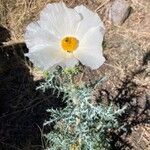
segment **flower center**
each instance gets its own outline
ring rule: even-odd
[[[61,42],[61,45],[63,49],[64,50],[68,52],[72,52],[76,50],[79,44],[79,41],[74,37],[68,37],[70,36],[63,38]]]

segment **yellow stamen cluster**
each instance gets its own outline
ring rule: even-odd
[[[61,45],[63,49],[64,50],[71,53],[72,52],[76,50],[78,48],[79,42],[75,37],[68,37],[70,36],[63,38],[61,42]]]

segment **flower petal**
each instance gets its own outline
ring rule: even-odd
[[[34,22],[32,23],[31,23],[27,26],[25,36],[24,36],[26,44],[30,51],[31,52],[37,49],[38,51],[38,49],[43,48],[47,46],[53,46],[57,44],[58,45],[59,43],[58,39],[53,35],[49,33],[43,29],[41,27],[38,22]]]
[[[60,61],[59,67],[60,66],[64,68],[71,68],[78,64],[79,63],[78,59],[75,58],[73,54],[74,53],[70,53],[63,51],[62,50],[63,55],[63,59],[61,63]]]
[[[76,65],[79,63],[78,59],[77,59],[74,57],[66,59],[65,58],[64,63],[66,65],[63,65],[67,68],[71,68],[76,66],[74,65]]]
[[[85,7],[85,6],[82,5],[80,6],[75,7],[75,9],[82,17],[82,21],[80,22],[76,31],[76,35],[79,37],[81,37],[90,29],[94,27],[98,27],[99,25],[101,33],[104,34],[105,28],[103,23],[97,13],[93,12]]]
[[[62,2],[58,3],[48,4],[45,9],[41,12],[40,17],[40,25],[49,32],[53,33],[53,34],[58,36],[60,39],[65,36],[69,34],[73,34],[75,30],[75,28],[80,20],[81,20],[81,16],[73,9],[66,7],[66,5]]]
[[[76,54],[76,58],[78,58],[82,64],[91,68],[92,69],[97,69],[105,62],[105,58],[101,55],[95,54],[97,53],[93,54],[95,53],[89,53],[91,54],[87,53],[89,51],[91,51],[90,47],[89,49],[85,49],[82,51],[86,51],[86,52],[82,52],[79,54],[80,53]]]
[[[74,52],[74,56],[79,59],[82,64],[88,66],[92,69],[96,69],[98,68],[104,63],[105,59],[103,56],[102,51],[102,46],[101,46],[102,44],[103,36],[100,32],[99,27],[95,28],[93,28],[88,32],[87,32],[80,43],[80,47]]]
[[[80,45],[81,49],[83,46],[84,48],[87,47],[85,48],[90,47],[94,48],[97,47],[95,48],[99,47],[99,49],[103,49],[100,47],[102,47],[103,35],[100,31],[99,27],[95,27],[97,28],[91,28],[83,37],[80,41]]]
[[[26,54],[34,64],[36,66],[42,69],[43,70],[48,70],[48,69],[56,64],[60,63],[63,59],[61,51],[57,51],[57,48],[50,49],[52,48],[50,47],[46,47],[48,48],[41,49],[37,51],[34,51],[30,53]]]

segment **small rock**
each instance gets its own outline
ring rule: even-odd
[[[115,25],[120,25],[126,20],[129,15],[131,8],[129,4],[126,0],[115,0],[110,8],[109,13],[109,18],[113,23]]]

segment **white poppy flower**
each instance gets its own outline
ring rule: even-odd
[[[59,3],[48,4],[40,14],[40,18],[38,21],[28,24],[25,35],[25,41],[29,50],[29,52],[27,55],[34,64],[44,70],[48,70],[52,67],[59,65],[63,67],[73,67],[80,62],[84,65],[89,67],[92,69],[96,69],[100,67],[104,63],[105,59],[102,53],[102,44],[104,32],[104,26],[102,22],[97,13],[95,13],[83,6],[78,6],[73,9],[66,7],[64,3],[61,2]]]

